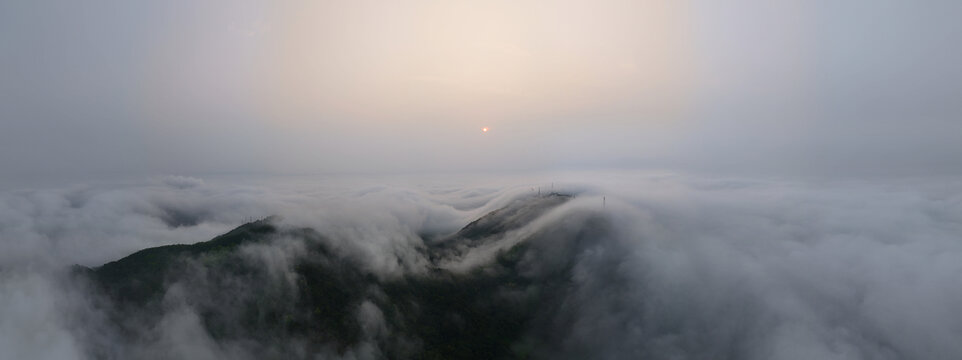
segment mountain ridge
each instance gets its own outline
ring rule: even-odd
[[[453,273],[437,266],[437,260],[464,254],[480,244],[496,241],[571,199],[573,195],[554,193],[541,196],[523,197],[485,215],[439,241],[426,243],[425,254],[432,264],[426,274],[410,273],[383,280],[356,260],[335,251],[320,232],[307,228],[288,228],[278,225],[275,217],[247,223],[213,239],[188,245],[170,245],[141,250],[118,260],[77,273],[90,281],[107,303],[111,304],[111,325],[133,342],[150,335],[151,327],[163,322],[172,307],[185,307],[197,314],[205,331],[216,341],[244,343],[245,351],[257,358],[296,358],[327,351],[339,356],[366,351],[376,358],[469,359],[528,358],[536,353],[538,340],[531,340],[530,325],[566,287],[566,269],[536,278],[524,274],[523,263],[531,260],[531,245],[523,241],[497,254],[493,260],[467,273]],[[284,236],[300,241],[304,250],[292,258],[286,270],[293,282],[287,282],[273,275],[268,266],[252,261],[244,246],[272,246]]]

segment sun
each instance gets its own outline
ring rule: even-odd
[[[485,133],[489,131],[489,128],[487,127],[483,127],[482,126],[481,130],[484,134]]]

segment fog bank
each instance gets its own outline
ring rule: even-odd
[[[198,323],[193,294],[177,292],[204,287],[193,283],[167,289],[163,319],[149,331],[152,337],[131,346],[110,330],[98,299],[84,284],[68,283],[65,269],[72,264],[96,266],[149,246],[205,241],[252,218],[279,215],[282,226],[314,228],[341,258],[360,263],[361,268],[383,277],[423,273],[432,262],[418,249],[517,199],[536,195],[539,187],[571,192],[577,196],[447,263],[453,268],[483,267],[492,253],[525,243],[519,276],[535,279],[564,267],[571,271],[560,297],[529,326],[527,339],[546,346],[532,354],[537,357],[691,359],[708,357],[738,359],[889,359],[950,358],[962,355],[958,341],[962,320],[954,315],[962,310],[962,215],[962,183],[952,179],[893,182],[796,182],[768,180],[701,178],[670,173],[648,174],[626,172],[519,178],[472,179],[445,184],[427,179],[345,181],[292,179],[228,182],[173,177],[120,186],[94,186],[2,193],[0,205],[0,341],[8,358],[92,358],[91,349],[115,349],[101,356],[131,355],[152,358],[233,358],[250,356],[248,344],[218,342]],[[373,303],[363,303],[354,315],[366,339],[355,348],[297,355],[324,358],[379,358],[388,350],[388,339],[415,338],[384,323],[382,309]],[[284,240],[244,248],[241,253],[278,284],[292,284],[291,260],[305,252],[303,242]]]

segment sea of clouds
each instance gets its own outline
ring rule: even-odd
[[[362,177],[204,178],[173,176],[120,184],[91,184],[60,188],[7,191],[0,194],[0,359],[90,359],[92,343],[121,342],[103,328],[102,304],[66,274],[72,264],[95,267],[147,247],[208,240],[250,220],[276,215],[287,225],[311,227],[328,237],[340,255],[361,261],[368,270],[385,277],[422,272],[429,263],[417,249],[428,239],[456,232],[467,223],[518,198],[552,190],[577,194],[575,198],[499,240],[505,246],[529,240],[540,257],[525,259],[525,268],[534,273],[558,261],[572,264],[571,286],[558,301],[558,312],[535,323],[532,331],[549,331],[552,348],[537,354],[542,357],[619,359],[624,358],[681,359],[911,359],[962,358],[962,242],[962,181],[955,179],[874,180],[806,180],[710,178],[669,173],[597,172],[542,175]],[[175,306],[155,329],[152,341],[132,353],[145,358],[244,358],[243,348],[217,342],[207,335],[189,306]],[[246,247],[245,252],[284,273],[286,254],[299,251],[296,242]],[[386,336],[377,307],[367,303],[358,308],[358,319],[372,336]],[[344,353],[329,351],[305,356],[324,358],[378,358],[377,348],[357,348]],[[463,256],[452,269],[484,263],[498,243]]]

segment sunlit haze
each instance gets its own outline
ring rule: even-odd
[[[0,5],[0,115],[0,164],[4,183],[22,185],[42,179],[133,175],[228,173],[381,173],[626,168],[774,175],[912,175],[959,173],[960,109],[962,45],[952,41],[962,28],[952,15],[960,11],[956,3],[749,1],[731,3],[656,1],[416,1],[387,2],[364,1],[226,2],[127,2],[11,1]],[[499,130],[482,140],[474,136],[479,123]]]
[[[680,1],[658,0],[161,0],[0,0],[0,359],[302,359],[345,360],[414,359],[873,360],[962,359],[962,106],[962,0],[782,0]]]

